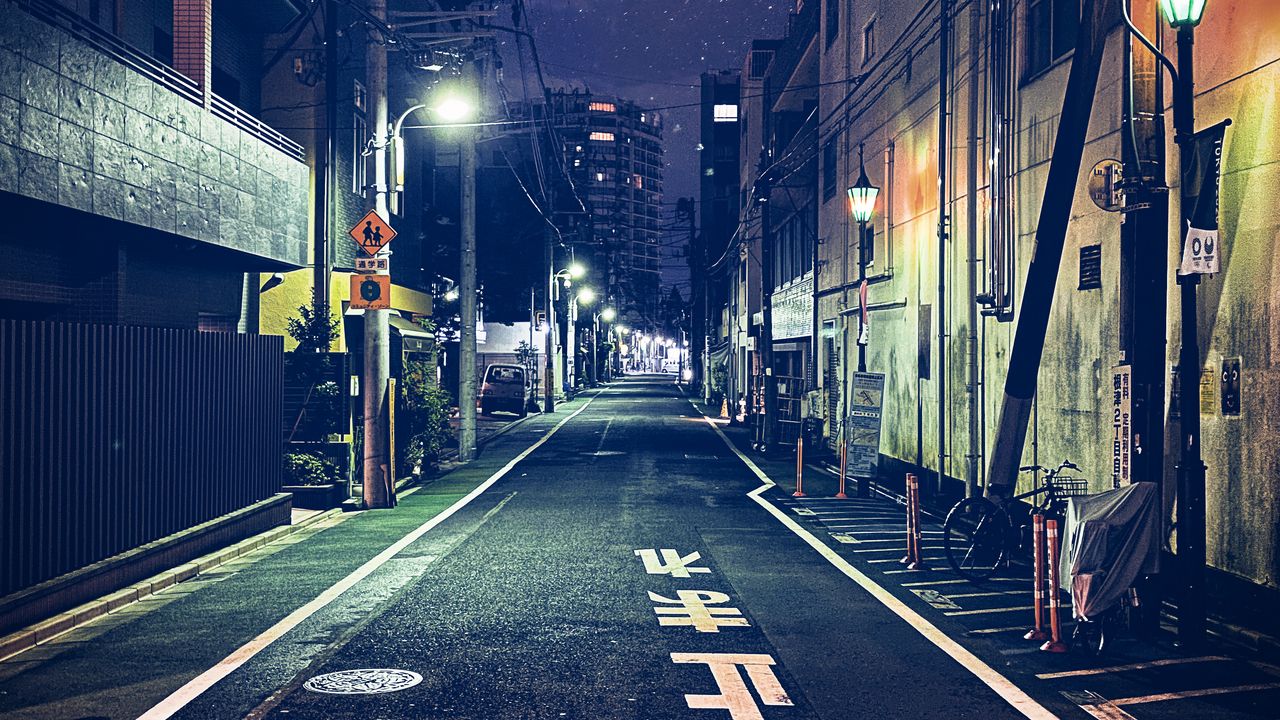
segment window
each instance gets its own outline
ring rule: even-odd
[[[863,31],[862,64],[865,65],[873,59],[876,53],[876,39],[875,35],[876,27],[876,21],[873,19],[864,26]]]
[[[605,172],[597,172],[595,176],[597,182],[605,182]]]
[[[822,185],[824,202],[834,197],[837,192],[837,155],[836,148],[838,135],[834,135],[823,145],[822,156]]]
[[[367,94],[363,85],[358,81],[354,81],[353,94],[353,103],[356,110],[362,112],[366,112],[367,98]]]
[[[1027,11],[1026,75],[1030,77],[1037,75],[1073,49],[1079,24],[1080,0],[1029,0]]]
[[[365,120],[362,114],[358,112],[354,114],[352,156],[352,192],[358,195],[364,195],[367,180],[367,160],[364,153],[367,136]]]
[[[592,131],[589,136],[589,140],[594,141],[612,142],[616,139],[614,133],[609,132]]]
[[[840,6],[841,0],[826,0],[826,28],[825,35],[827,47],[830,47],[836,38],[839,30]]]
[[[589,104],[589,111],[612,113],[616,112],[616,107],[614,103],[596,101]]]
[[[713,122],[736,122],[738,119],[738,106],[735,104],[716,104],[713,108]]]
[[[767,50],[753,50],[750,56],[750,79],[759,79],[763,78],[773,58],[773,51]]]

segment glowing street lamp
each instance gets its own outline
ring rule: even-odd
[[[1171,26],[1175,28],[1194,27],[1200,23],[1207,0],[1161,0],[1161,5],[1164,15]]]
[[[862,290],[865,286],[868,254],[867,235],[867,223],[872,219],[879,188],[871,183],[866,174],[863,159],[863,145],[859,144],[859,165],[860,173],[856,183],[847,190],[852,218],[859,223],[858,242],[860,299]],[[867,337],[864,313],[859,311],[858,354],[858,372],[866,372],[866,351]]]

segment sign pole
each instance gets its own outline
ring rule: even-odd
[[[391,488],[395,480],[390,477],[390,450],[391,446],[386,408],[390,360],[389,353],[390,338],[387,310],[370,308],[364,311],[363,426],[363,503],[366,509],[391,508]],[[379,42],[369,42],[366,50],[369,96],[373,109],[375,183],[374,188],[374,211],[384,225],[389,217],[387,202],[387,155],[386,151],[388,123],[386,45]],[[370,0],[367,10],[376,21],[385,22],[386,10],[385,0]],[[379,249],[369,253],[376,256],[387,251]],[[375,274],[389,274],[388,270],[375,270]]]

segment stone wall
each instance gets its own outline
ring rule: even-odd
[[[71,35],[11,5],[0,28],[0,190],[225,247],[279,263],[301,266],[307,264],[308,172],[306,166]]]

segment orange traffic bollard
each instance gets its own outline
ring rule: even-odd
[[[1051,638],[1040,647],[1042,651],[1062,653],[1067,651],[1067,645],[1062,642],[1059,613],[1061,605],[1059,578],[1058,521],[1049,518],[1045,523],[1048,549],[1049,573],[1049,591],[1050,595],[1048,604],[1050,620]]]
[[[907,504],[907,553],[901,562],[907,565],[908,569],[917,570],[927,569],[922,557],[921,548],[921,534],[919,522],[919,484],[918,479],[913,473],[906,476]]]
[[[1045,526],[1043,514],[1034,514],[1033,519],[1033,548],[1034,588],[1033,601],[1035,617],[1032,628],[1024,635],[1024,639],[1038,641],[1046,640],[1048,636],[1044,631],[1043,625],[1044,605],[1044,556],[1045,552],[1044,541]]]
[[[913,550],[913,521],[911,512],[912,498],[914,492],[915,482],[915,476],[907,473],[905,482],[906,486],[906,554],[901,561],[902,564],[909,565],[915,561]]]
[[[797,438],[796,451],[797,458],[796,463],[796,488],[793,497],[805,497],[803,490],[803,449],[804,443],[802,437]]]

